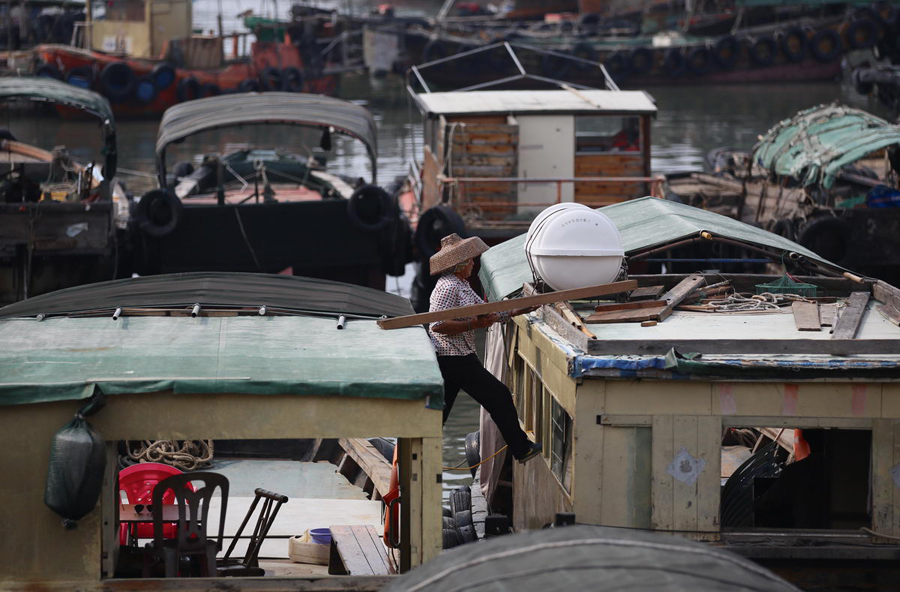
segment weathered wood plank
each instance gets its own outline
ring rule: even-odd
[[[869,292],[853,292],[850,297],[848,303],[834,327],[832,339],[853,339],[857,331],[870,296]]]
[[[835,304],[819,304],[820,324],[823,326],[833,326],[837,312],[837,308]]]
[[[374,531],[374,527],[370,525],[352,525],[350,528],[363,553],[372,569],[372,575],[388,575],[391,573],[385,547],[378,538]]]
[[[634,340],[623,340],[605,339],[589,340],[587,353],[598,355],[664,355],[673,348],[683,353],[722,354],[812,354],[835,355],[870,354],[900,354],[900,339],[774,339],[755,339],[749,340],[727,339],[686,339]]]
[[[896,325],[900,325],[900,311],[892,306],[885,304],[881,304],[876,307],[880,314],[887,320],[892,323]]]
[[[893,306],[895,309],[900,310],[900,289],[897,288],[880,280],[876,281],[872,287],[872,291],[876,299],[881,302]]]
[[[652,307],[633,310],[620,310],[597,312],[591,315],[584,320],[588,323],[599,324],[606,324],[626,322],[640,322],[648,320],[659,320],[660,313],[666,308],[665,304],[660,305],[658,304]]]
[[[659,321],[663,321],[672,314],[674,307],[681,303],[689,294],[699,287],[705,282],[705,278],[701,275],[691,275],[680,282],[665,294],[662,299],[667,301],[667,305],[659,314]]]
[[[338,443],[356,463],[368,476],[372,480],[376,490],[384,497],[390,490],[390,481],[392,466],[376,448],[368,440],[357,438],[341,438]]]
[[[351,526],[341,525],[331,525],[330,529],[332,538],[332,549],[336,551],[342,566],[329,564],[329,573],[336,575],[377,575],[369,561],[354,533]]]
[[[700,536],[705,540],[712,540],[717,539],[720,526],[719,509],[721,482],[721,450],[722,432],[721,419],[717,416],[698,417],[698,458],[706,462],[705,466],[697,481],[697,530],[717,533],[713,536]]]
[[[813,302],[808,302],[796,301],[792,303],[792,311],[796,327],[798,331],[821,331],[821,324],[818,304]]]
[[[622,303],[600,304],[595,307],[595,312],[600,313],[621,310],[631,310],[638,309],[653,308],[666,305],[668,301],[662,300],[642,300],[638,301],[633,301]]]
[[[873,530],[891,536],[898,534],[894,530],[894,495],[896,488],[890,473],[891,469],[894,464],[894,420],[882,419],[873,420],[872,433],[872,448],[873,486],[872,490]]]
[[[629,294],[629,301],[646,300],[658,300],[665,290],[663,285],[640,287]]]
[[[673,416],[658,415],[653,417],[652,433],[651,502],[651,529],[656,530],[672,530],[674,526],[673,489],[673,477],[665,471],[671,462],[674,455],[673,444]]]
[[[698,531],[697,480],[690,482],[675,478],[673,482],[673,524],[675,530],[684,531]],[[673,416],[673,459],[683,449],[694,458],[699,458],[698,441],[698,418],[694,416]],[[676,474],[682,468],[676,464],[675,468]],[[670,464],[674,461],[670,459]]]
[[[454,308],[441,311],[418,314],[379,320],[377,324],[383,329],[393,329],[440,321],[464,318],[493,313],[513,310],[520,308],[578,299],[583,299],[625,292],[637,288],[637,282],[629,280],[604,285],[553,292],[531,296],[481,304]]]

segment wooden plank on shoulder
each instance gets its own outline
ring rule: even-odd
[[[821,331],[821,326],[819,309],[817,303],[811,302],[796,301],[792,303],[792,311],[796,327],[798,331]]]
[[[386,319],[381,319],[377,321],[378,326],[385,330],[407,327],[434,322],[472,317],[487,314],[514,310],[521,308],[579,299],[584,299],[620,293],[632,290],[637,287],[637,281],[629,280],[609,284],[569,290],[565,290],[481,304],[453,308],[435,312],[423,313]]]
[[[854,339],[870,296],[869,292],[853,292],[849,298],[848,303],[834,327],[832,339]]]

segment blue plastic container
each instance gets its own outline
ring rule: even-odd
[[[326,528],[316,528],[309,531],[313,542],[320,544],[330,544],[332,540],[330,529]]]

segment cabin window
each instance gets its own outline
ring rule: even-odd
[[[571,442],[573,430],[572,419],[554,397],[550,397],[550,464],[551,470],[566,490],[570,491],[571,481]]]
[[[575,154],[618,153],[616,152],[639,152],[641,148],[640,117],[588,116],[576,116],[575,121]]]
[[[145,20],[145,4],[144,0],[110,0],[106,6],[106,20],[111,21],[122,21],[141,22]]]
[[[722,446],[722,485],[720,501],[720,521],[723,529],[855,529],[872,526],[870,462],[873,432],[866,430],[836,429],[748,428],[727,429]]]

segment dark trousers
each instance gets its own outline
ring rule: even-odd
[[[464,390],[488,412],[498,427],[513,456],[520,458],[528,452],[530,444],[524,431],[520,428],[516,411],[509,389],[483,366],[475,354],[464,356],[437,356],[444,383],[445,406],[443,412],[443,421],[446,422],[460,389]]]

